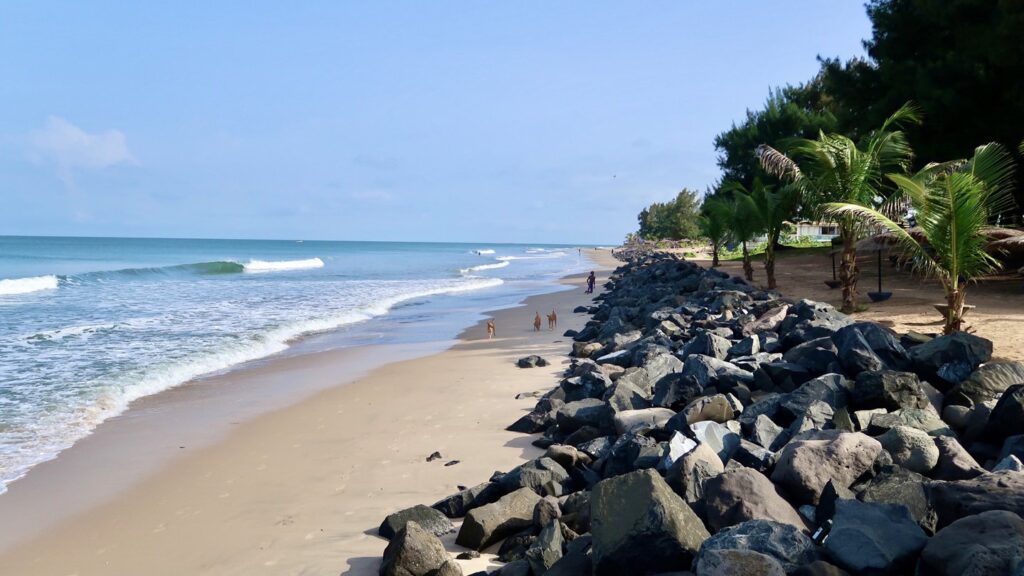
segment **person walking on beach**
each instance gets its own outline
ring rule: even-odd
[[[595,274],[592,270],[586,280],[587,284],[587,289],[585,293],[590,294],[594,293],[595,282],[596,284],[596,278]]]
[[[486,326],[487,331],[488,339],[492,339],[496,334],[495,323],[493,319],[488,319]]]

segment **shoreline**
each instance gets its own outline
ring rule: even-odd
[[[531,405],[530,399],[514,400],[515,394],[550,386],[557,367],[521,371],[510,366],[515,357],[538,352],[561,354],[567,342],[560,333],[583,318],[568,312],[585,300],[576,291],[558,291],[532,296],[519,306],[496,311],[498,339],[479,342],[480,322],[462,332],[456,345],[437,353],[438,341],[394,361],[394,345],[371,346],[281,358],[249,370],[233,371],[216,379],[266,378],[268,384],[316,378],[327,384],[304,399],[246,418],[244,405],[226,419],[221,411],[221,431],[205,431],[207,443],[179,439],[197,431],[169,418],[140,438],[122,432],[103,434],[112,428],[146,430],[144,411],[134,407],[54,459],[38,466],[0,497],[0,520],[0,562],[21,574],[150,572],[165,573],[279,573],[287,565],[311,574],[363,573],[366,563],[377,563],[385,542],[362,532],[372,530],[388,512],[427,496],[419,474],[426,456],[435,450],[462,463],[448,468],[437,462],[428,471],[436,477],[432,495],[439,498],[456,488],[457,479],[470,472],[480,476],[513,464],[537,450],[503,427]],[[334,525],[313,519],[332,515],[329,507],[352,496],[352,506],[371,498],[372,491],[353,495],[356,486],[380,485],[353,479],[354,470],[393,465],[411,472],[388,476],[392,483],[361,512],[336,512]],[[546,308],[559,307],[558,331],[504,333],[529,327],[523,307]],[[453,419],[445,410],[469,391],[476,373],[485,373],[486,393],[467,400]],[[189,394],[194,410],[220,411],[187,386],[160,393],[166,396]],[[411,446],[432,440],[436,447],[421,454],[411,455]],[[437,412],[418,424],[411,414],[417,408]],[[405,447],[390,437],[395,428],[409,437]],[[394,411],[401,421],[389,423],[377,410]],[[158,454],[140,452],[140,447],[156,440]],[[220,386],[208,386],[212,396],[231,398]],[[150,419],[174,412],[154,405]],[[369,462],[372,450],[394,454]],[[223,473],[224,485],[215,486],[213,469]],[[424,428],[448,431],[442,437],[424,433]],[[291,432],[303,441],[280,444]],[[232,538],[224,538],[225,524],[233,525]],[[422,385],[408,389],[408,380],[422,379]],[[313,495],[313,485],[334,486]],[[588,254],[592,259],[611,256],[603,251]],[[491,427],[482,438],[472,428]],[[399,486],[415,477],[417,488]],[[560,282],[579,285],[580,275]],[[361,405],[371,409],[352,414],[352,407]],[[272,465],[277,460],[290,462],[286,467]],[[506,447],[493,455],[493,445]]]

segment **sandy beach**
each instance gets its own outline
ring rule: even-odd
[[[190,385],[168,392],[170,396],[193,395],[192,399],[138,421],[138,409],[103,424],[95,434],[52,461],[40,466],[0,497],[0,561],[5,573],[22,575],[197,574],[375,574],[386,542],[374,535],[384,515],[404,507],[436,500],[537,454],[528,437],[503,429],[535,404],[535,398],[515,396],[552,387],[570,341],[560,335],[568,328],[579,328],[587,318],[570,310],[592,299],[583,293],[581,275],[563,279],[567,289],[529,298],[522,306],[494,312],[498,338],[489,341],[482,323],[465,330],[458,344],[444,352],[384,365],[361,376],[359,372],[389,356],[388,350],[366,348],[301,356],[225,376],[264,379],[269,388],[315,378],[324,389],[299,403],[245,420],[245,409],[205,420],[205,431],[185,430],[195,421],[182,417],[182,406],[218,411]],[[532,332],[533,314],[559,311],[558,330]],[[526,354],[544,354],[554,361],[547,368],[519,369],[512,363]],[[591,254],[604,271],[616,264],[607,251]],[[437,450],[444,458],[428,463],[426,457]],[[599,285],[608,272],[598,272]]]

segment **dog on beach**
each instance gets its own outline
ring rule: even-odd
[[[554,310],[552,310],[551,314],[548,314],[547,317],[549,330],[554,330],[557,325],[557,316]]]
[[[488,319],[486,326],[487,331],[488,339],[492,339],[496,333],[495,324],[493,319]]]
[[[534,324],[533,322],[534,330],[535,332],[539,332],[541,330],[541,326],[542,322],[539,312],[536,312],[535,315]]]

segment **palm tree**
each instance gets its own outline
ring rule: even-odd
[[[900,126],[906,123],[920,121],[916,108],[908,103],[887,119],[880,128],[867,136],[860,146],[844,135],[820,133],[815,140],[801,139],[793,140],[789,150],[792,158],[765,144],[758,149],[761,164],[767,172],[798,187],[803,205],[818,210],[827,203],[848,203],[868,207],[876,205],[884,198],[883,175],[891,173],[906,173],[912,159],[912,151]],[[842,310],[847,313],[854,312],[856,305],[858,271],[856,259],[856,243],[866,232],[864,220],[848,213],[835,215],[842,244],[840,278],[843,288]]]
[[[977,147],[972,159],[936,164],[930,164],[913,176],[894,174],[888,176],[899,188],[914,210],[920,233],[914,235],[878,210],[854,203],[844,202],[827,204],[825,212],[838,218],[854,218],[887,229],[916,269],[939,280],[944,289],[947,304],[944,331],[945,335],[961,330],[964,306],[968,283],[999,268],[999,261],[985,251],[991,229],[988,223],[1015,205],[1012,195],[1014,163],[1008,151],[999,144],[992,143]]]
[[[749,192],[740,182],[730,183],[729,188],[735,192],[743,193],[750,197],[753,202],[753,208],[756,212],[756,219],[767,238],[764,261],[768,289],[775,289],[777,285],[775,274],[775,250],[784,229],[785,223],[796,211],[800,196],[798,187],[793,184],[784,185],[777,190],[766,184],[756,177]]]
[[[712,266],[716,268],[719,264],[719,251],[727,238],[730,219],[730,209],[728,204],[718,197],[712,196],[704,200],[698,222],[702,234],[712,243]]]
[[[764,228],[758,208],[750,194],[744,192],[741,188],[732,190],[730,206],[730,227],[729,236],[732,240],[741,244],[744,275],[748,282],[753,282],[753,272],[748,245]]]

